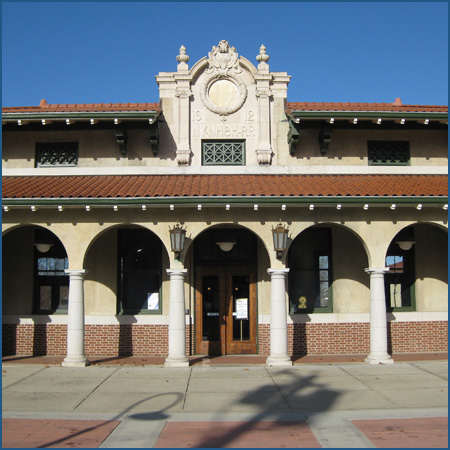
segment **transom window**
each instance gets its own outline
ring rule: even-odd
[[[369,165],[408,165],[410,160],[409,142],[405,141],[368,141],[368,155]]]
[[[78,160],[78,142],[66,142],[58,143],[52,142],[50,143],[36,143],[36,167],[52,167],[59,166],[76,167]]]
[[[202,141],[202,165],[245,165],[245,141]]]

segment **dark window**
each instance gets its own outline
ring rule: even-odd
[[[332,312],[331,292],[332,276],[331,243],[331,230],[323,228],[306,230],[297,237],[292,244],[289,250],[289,291],[290,313]]]
[[[202,141],[202,165],[245,165],[245,141]]]
[[[78,142],[67,142],[57,143],[51,142],[53,143],[36,143],[36,167],[49,167],[62,166],[73,167],[77,166],[78,158]]]
[[[65,274],[65,269],[68,269],[68,259],[63,245],[53,236],[54,243],[47,252],[43,253],[35,247],[35,287],[36,291],[35,300],[35,312],[38,314],[67,313],[68,307],[69,283],[69,276]],[[35,236],[42,235],[39,229]]]
[[[411,310],[415,310],[414,291],[415,272],[414,269],[414,247],[407,251],[401,250],[397,243],[392,243],[388,250],[386,258],[386,265],[390,270],[385,275],[385,291],[387,311]]]
[[[369,165],[408,165],[410,160],[409,142],[405,141],[368,141],[368,155]]]
[[[119,309],[122,314],[155,313],[162,313],[161,296],[162,247],[160,239],[148,230],[138,229],[120,229],[119,234]]]

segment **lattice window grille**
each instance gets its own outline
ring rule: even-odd
[[[244,165],[244,142],[203,142],[203,165]]]
[[[368,141],[368,150],[369,164],[374,165],[405,165],[409,164],[410,157],[409,148],[409,142],[401,141]]]
[[[69,166],[77,166],[78,156],[78,143],[70,142],[63,143],[38,143],[36,146],[36,155],[37,167]]]

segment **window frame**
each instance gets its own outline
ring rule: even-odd
[[[48,252],[44,253],[39,252],[36,247],[34,250],[34,289],[35,293],[34,298],[34,314],[39,315],[68,314],[69,281],[69,277],[64,270],[68,268],[68,257],[62,244],[58,242],[53,245]],[[64,269],[46,270],[39,269],[39,259],[64,259]],[[51,306],[48,310],[41,307],[41,287],[49,285],[51,294]],[[67,304],[63,306],[61,297],[61,293],[60,289],[63,285],[67,287]],[[49,272],[49,274],[40,274],[40,272]],[[64,252],[65,256],[61,258]]]
[[[410,142],[402,140],[367,140],[367,146],[368,166],[409,166],[411,158],[410,151]],[[395,158],[393,160],[392,158],[385,162],[371,158],[371,153],[374,148],[370,148],[376,145],[382,145],[389,146],[398,145],[396,146],[404,145],[407,156],[407,161],[396,161]]]
[[[384,278],[386,309],[387,312],[399,312],[416,311],[415,286],[415,257],[414,246],[409,250],[405,251],[400,249],[396,243],[392,243],[389,247],[385,259],[386,267],[389,267],[387,259],[390,257],[395,257],[399,256],[403,257],[403,273],[391,271],[385,273]],[[393,284],[402,284],[401,296],[403,301],[403,295],[409,295],[409,301],[410,305],[406,306],[391,306],[390,285]],[[403,290],[403,278],[408,286],[406,290],[408,294]],[[390,280],[394,280],[395,278],[400,279],[400,283],[390,283]]]
[[[288,276],[289,311],[289,315],[333,313],[333,297],[332,293],[333,279],[333,267],[332,244],[332,228],[315,228],[308,231],[310,232],[327,231],[328,239],[326,251],[323,249],[315,249],[312,251],[314,260],[314,268],[312,269],[293,270],[291,259],[293,256],[289,253],[289,266],[290,270]],[[292,294],[293,284],[292,282],[294,274],[298,272],[314,272],[314,307],[307,306],[306,308],[298,309],[294,310],[293,296]],[[316,298],[320,298],[320,272],[325,269],[320,269],[320,258],[327,255],[328,259],[328,268],[326,269],[328,273],[328,307],[315,307]],[[308,230],[303,231],[307,232]]]
[[[79,151],[79,143],[76,141],[67,141],[65,142],[62,141],[58,142],[36,142],[35,149],[35,168],[70,167],[78,167]],[[58,153],[56,163],[41,163],[41,149],[46,146],[53,146],[57,149]],[[62,157],[60,156],[63,151],[69,149],[70,146],[75,146],[74,152],[76,153],[76,158],[75,162],[68,162],[67,160],[68,156],[65,156],[64,160],[61,160]]]
[[[118,241],[117,256],[117,315],[162,315],[162,252],[163,248],[160,239],[149,230],[137,228],[121,228],[118,230],[117,243]],[[157,256],[159,264],[157,268],[137,270],[126,270],[128,274],[145,274],[149,275],[155,272],[158,276],[158,291],[148,292],[147,295],[158,294],[158,307],[155,309],[146,309],[142,306],[140,309],[131,307],[124,304],[126,302],[124,290],[124,275],[122,255],[121,251],[123,241],[127,233],[135,235],[137,233],[145,234],[149,232],[149,237],[153,239],[159,251]]]
[[[202,166],[246,166],[246,139],[241,139],[239,140],[233,139],[216,140],[212,139],[202,139],[201,144],[201,154],[202,160],[201,162]],[[238,163],[230,162],[231,163],[223,162],[210,162],[212,163],[205,162],[205,144],[217,144],[217,145],[221,144],[225,145],[226,144],[242,144],[242,162]]]

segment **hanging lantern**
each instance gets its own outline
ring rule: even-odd
[[[274,228],[272,228],[274,246],[274,250],[275,250],[277,255],[277,259],[281,259],[283,253],[286,249],[287,245],[288,229],[280,223]]]
[[[183,229],[181,225],[178,222],[171,230],[170,228],[171,249],[175,254],[175,259],[179,259],[180,254],[183,250],[186,231],[186,229]]]

